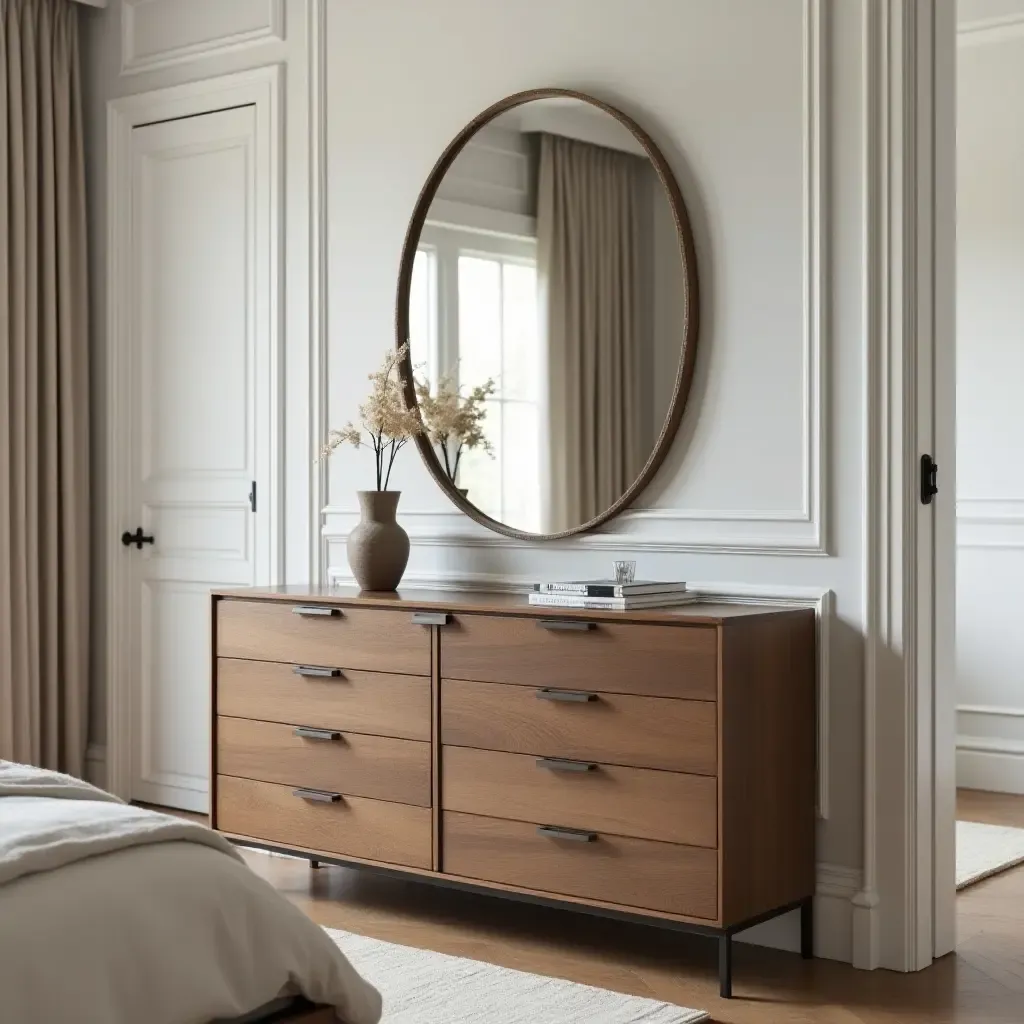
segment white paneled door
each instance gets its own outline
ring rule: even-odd
[[[248,105],[135,127],[131,132],[130,185],[131,224],[128,277],[132,294],[130,438],[134,479],[128,481],[138,518],[124,524],[122,557],[129,561],[131,631],[132,703],[131,798],[189,810],[206,811],[208,783],[210,652],[210,588],[268,583],[272,577],[271,486],[273,459],[272,301],[271,182],[258,145],[257,106]]]

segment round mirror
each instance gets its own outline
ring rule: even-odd
[[[460,509],[494,530],[513,537],[561,537],[594,527],[628,506],[650,480],[669,448],[681,418],[694,365],[698,314],[695,257],[684,203],[671,170],[650,137],[629,117],[598,100],[567,90],[547,89],[512,95],[483,112],[452,141],[431,172],[411,218],[400,267],[396,321],[398,346],[410,346],[405,369],[407,399],[419,405],[427,431],[417,442],[427,467]]]

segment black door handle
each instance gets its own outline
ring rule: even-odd
[[[153,536],[144,535],[142,527],[138,527],[134,533],[126,531],[122,534],[121,539],[122,544],[127,547],[135,543],[140,551],[144,544],[153,544],[155,541]]]

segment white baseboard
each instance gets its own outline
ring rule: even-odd
[[[85,758],[85,780],[90,783],[102,789],[106,789],[106,746],[98,743],[90,743],[87,748]]]
[[[958,787],[996,792],[1024,795],[1024,741],[962,735],[957,737],[956,764],[956,780]]]
[[[209,807],[209,781],[208,774],[201,775],[171,771],[152,771],[144,778],[133,778],[131,785],[131,797],[133,801],[202,814],[207,814]]]
[[[819,862],[817,866],[817,878],[815,902],[815,957],[850,963],[852,959],[853,896],[858,892],[861,881],[861,870]],[[737,934],[736,941],[795,952],[800,950],[799,912],[795,911],[785,916],[774,919]]]

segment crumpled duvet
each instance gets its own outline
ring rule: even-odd
[[[0,1019],[5,1024],[51,1024],[66,1020],[82,1024],[202,1024],[247,1013],[283,994],[301,994],[315,1003],[331,1005],[345,1024],[376,1024],[381,1014],[381,997],[355,970],[327,934],[247,867],[227,840],[197,824],[133,806],[71,777],[0,761]]]

